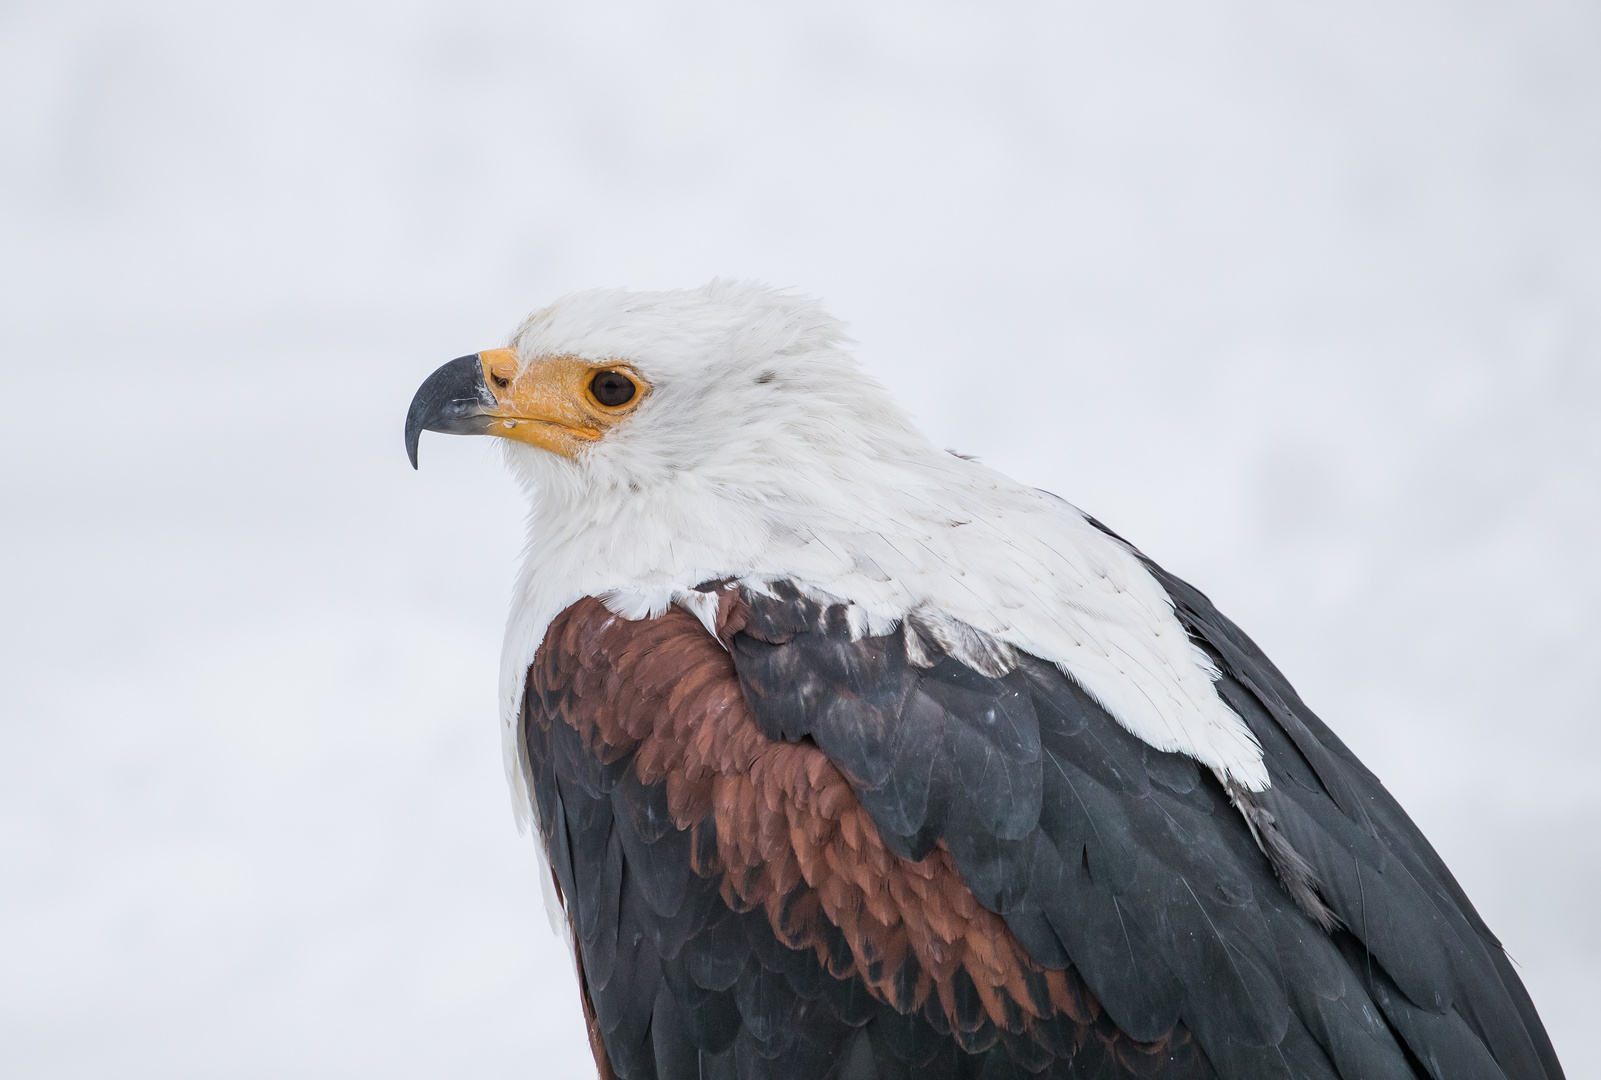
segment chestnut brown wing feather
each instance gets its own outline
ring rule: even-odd
[[[1181,1022],[1139,1044],[1118,1029],[1071,965],[1048,966],[1031,957],[1002,916],[979,902],[946,847],[936,844],[914,861],[891,849],[845,773],[812,739],[789,743],[764,733],[752,715],[732,655],[693,618],[676,608],[653,620],[623,621],[589,598],[556,618],[529,673],[523,724],[542,833],[575,935],[588,1003],[604,1047],[604,1068],[621,1078],[696,1076],[755,1077],[1025,1075],[1211,1077],[1212,1067]],[[732,642],[750,614],[740,603],[726,603],[719,629]]]

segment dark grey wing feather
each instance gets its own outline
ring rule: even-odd
[[[1009,675],[988,677],[947,656],[909,658],[903,634],[853,639],[844,610],[815,603],[781,582],[766,595],[743,594],[752,616],[730,644],[741,684],[758,725],[772,738],[814,740],[846,774],[892,850],[913,860],[944,844],[979,901],[1002,916],[1037,963],[1077,970],[1123,1033],[1148,1043],[1186,1024],[1223,1077],[1422,1077],[1450,1062],[1458,1080],[1560,1080],[1560,1069],[1504,956],[1422,836],[1378,784],[1306,708],[1274,667],[1197,593],[1153,566],[1190,631],[1226,672],[1218,688],[1262,740],[1274,786],[1251,802],[1256,824],[1276,831],[1262,846],[1222,785],[1188,758],[1156,751],[1129,733],[1054,666],[1024,655]],[[1328,933],[1313,901],[1325,901],[1347,928]],[[1288,851],[1302,861],[1303,878],[1284,881]],[[1074,1068],[1093,1075],[1091,1047]]]
[[[1186,630],[1206,648],[1224,674],[1218,689],[1263,743],[1275,783],[1260,801],[1273,813],[1286,837],[1318,874],[1323,897],[1351,930],[1343,942],[1364,974],[1377,963],[1379,972],[1369,989],[1420,1062],[1454,1060],[1455,1076],[1485,1075],[1492,1065],[1509,1077],[1561,1080],[1562,1069],[1532,1002],[1504,950],[1425,837],[1379,781],[1301,699],[1282,673],[1234,623],[1221,614],[1201,592],[1139,555],[1168,593]]]

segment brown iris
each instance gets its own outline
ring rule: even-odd
[[[597,373],[590,382],[589,389],[595,400],[603,406],[613,408],[623,405],[633,399],[637,392],[636,384],[621,372],[606,370]]]

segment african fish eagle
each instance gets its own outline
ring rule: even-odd
[[[528,317],[505,346],[443,365],[417,390],[404,430],[413,466],[422,430],[497,435],[530,500],[529,538],[506,633],[500,693],[510,783],[548,858],[553,910],[570,933],[589,1040],[602,1078],[1313,1078],[1353,1080],[1561,1080],[1561,1066],[1510,960],[1417,827],[1253,643],[1202,595],[1075,506],[932,444],[847,352],[841,324],[805,296],[716,281],[696,291],[576,293]]]

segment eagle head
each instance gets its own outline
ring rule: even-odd
[[[422,431],[490,435],[505,440],[513,470],[538,487],[635,492],[688,482],[748,488],[767,476],[788,486],[811,481],[826,485],[839,462],[916,456],[933,450],[880,385],[866,375],[848,351],[843,325],[809,298],[755,284],[715,281],[699,289],[658,292],[596,290],[570,295],[527,317],[506,346],[460,357],[440,367],[418,388],[405,423],[406,448],[414,468]]]

